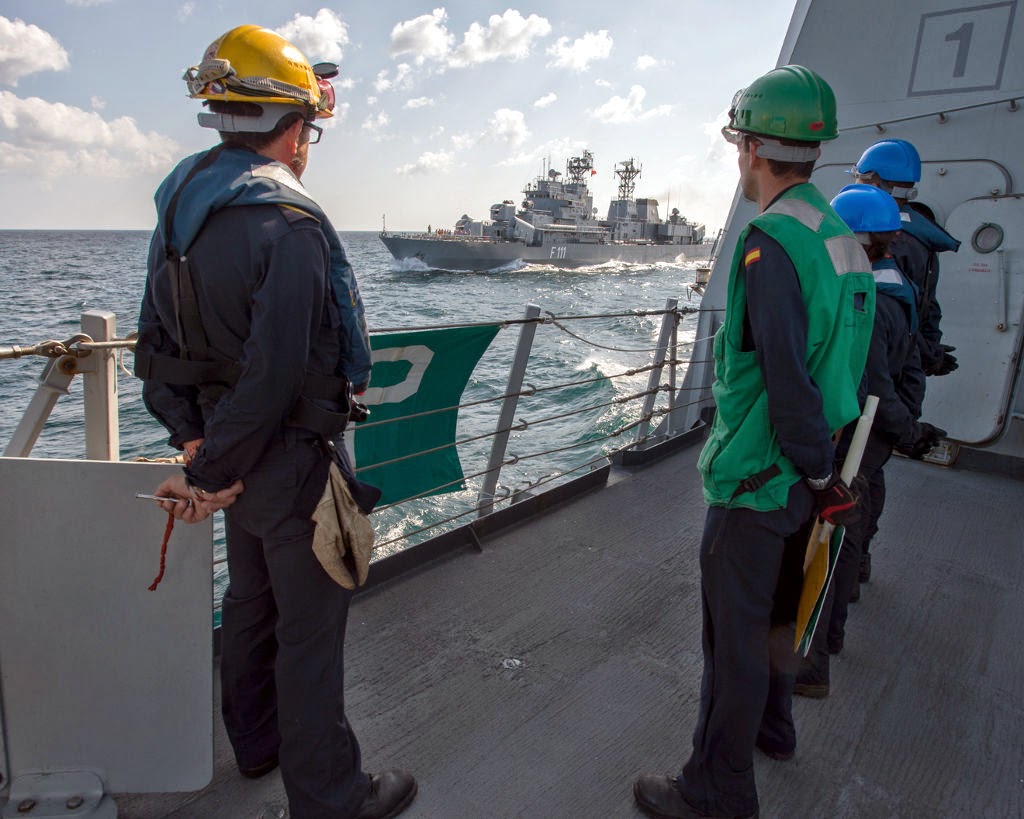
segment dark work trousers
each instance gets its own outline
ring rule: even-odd
[[[753,765],[755,742],[780,752],[795,749],[796,737],[791,713],[792,689],[798,663],[793,646],[794,626],[802,581],[802,565],[813,514],[813,494],[802,480],[790,487],[787,508],[764,513],[742,508],[709,507],[706,519],[700,557],[702,584],[704,665],[699,716],[693,739],[693,753],[677,779],[677,786],[688,803],[701,812],[717,816],[744,816],[756,812],[758,804]]]
[[[878,521],[884,508],[886,494],[885,477],[884,470],[880,468],[875,472],[869,483],[869,489],[870,515],[862,537],[861,548],[861,556],[870,554],[870,545],[873,538],[878,531]]]
[[[313,524],[309,517],[325,485],[328,460],[316,441],[288,429],[271,445],[254,470],[245,477],[243,494],[225,513],[230,584],[224,596],[222,619],[222,700],[225,725],[240,768],[256,767],[277,754],[292,819],[334,819],[355,815],[368,792],[369,780],[362,770],[359,744],[345,717],[343,690],[343,644],[351,593],[334,583],[321,567],[312,550]]]
[[[858,475],[867,483],[868,492],[859,499],[860,518],[846,529],[828,594],[824,602],[818,625],[807,657],[801,667],[800,677],[802,683],[829,684],[829,653],[839,653],[843,646],[850,598],[859,581],[860,562],[864,547],[878,530],[878,521],[884,505],[885,489],[883,468],[892,455],[892,444],[882,437],[871,433],[866,444]]]

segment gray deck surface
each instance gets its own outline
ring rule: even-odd
[[[701,674],[698,548],[704,514],[693,447],[636,472],[614,471],[610,485],[484,542],[484,551],[456,554],[360,596],[354,605],[347,644],[347,712],[360,737],[367,770],[398,766],[414,771],[421,789],[407,817],[637,817],[630,788],[637,773],[676,771],[688,752]],[[795,699],[799,746],[794,760],[782,764],[759,755],[755,764],[763,817],[1021,817],[1024,811],[1024,482],[895,459],[887,469],[889,500],[874,547],[874,576],[851,611],[845,651],[832,662],[832,696],[822,701]],[[127,819],[259,816],[262,804],[285,805],[278,772],[254,783],[238,776],[221,730],[218,736],[215,781],[201,793],[119,797],[120,815]]]

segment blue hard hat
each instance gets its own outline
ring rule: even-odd
[[[865,184],[852,184],[843,188],[831,202],[833,209],[854,233],[881,233],[901,230],[901,218],[898,204],[891,195],[877,187]]]
[[[908,141],[897,139],[886,139],[875,143],[865,150],[855,166],[856,173],[865,175],[874,171],[884,181],[910,184],[918,182],[921,177],[921,161],[916,148]]]

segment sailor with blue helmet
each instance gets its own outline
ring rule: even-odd
[[[929,375],[945,375],[957,368],[957,360],[951,353],[955,348],[941,343],[941,309],[935,297],[939,272],[938,253],[958,250],[961,243],[936,224],[930,210],[925,206],[911,202],[917,195],[916,184],[921,180],[921,159],[913,143],[899,139],[884,139],[873,144],[864,151],[854,168],[857,181],[878,187],[892,195],[898,203],[901,217],[901,232],[892,243],[892,254],[899,267],[918,289],[919,332],[917,337],[923,371]]]
[[[818,699],[829,695],[829,655],[842,651],[849,603],[855,599],[862,553],[875,533],[885,500],[884,467],[895,447],[918,459],[946,433],[942,430],[917,418],[924,395],[924,378],[915,339],[918,322],[916,289],[900,270],[888,248],[903,224],[897,200],[880,188],[860,183],[844,187],[830,204],[859,239],[870,261],[877,291],[875,317],[866,366],[859,392],[862,401],[868,395],[876,395],[879,401],[858,474],[868,489],[859,496],[861,515],[847,525],[834,576],[808,656],[803,663],[793,693]],[[840,452],[850,444],[849,427],[839,445]]]

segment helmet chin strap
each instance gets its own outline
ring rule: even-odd
[[[891,183],[892,185],[891,195],[895,198],[910,201],[916,198],[918,192],[915,186],[911,185],[909,186],[899,183]]]
[[[759,134],[750,135],[760,143],[757,148],[757,155],[762,158],[786,162],[803,162],[814,161],[819,157],[820,149],[818,145],[796,146],[785,145],[769,138],[764,137]]]
[[[197,118],[200,126],[214,129],[220,132],[231,133],[266,133],[272,131],[277,125],[281,118],[290,113],[302,113],[306,110],[303,106],[280,103],[257,103],[262,109],[261,116],[244,116],[236,114],[223,114],[206,111],[198,113]]]

